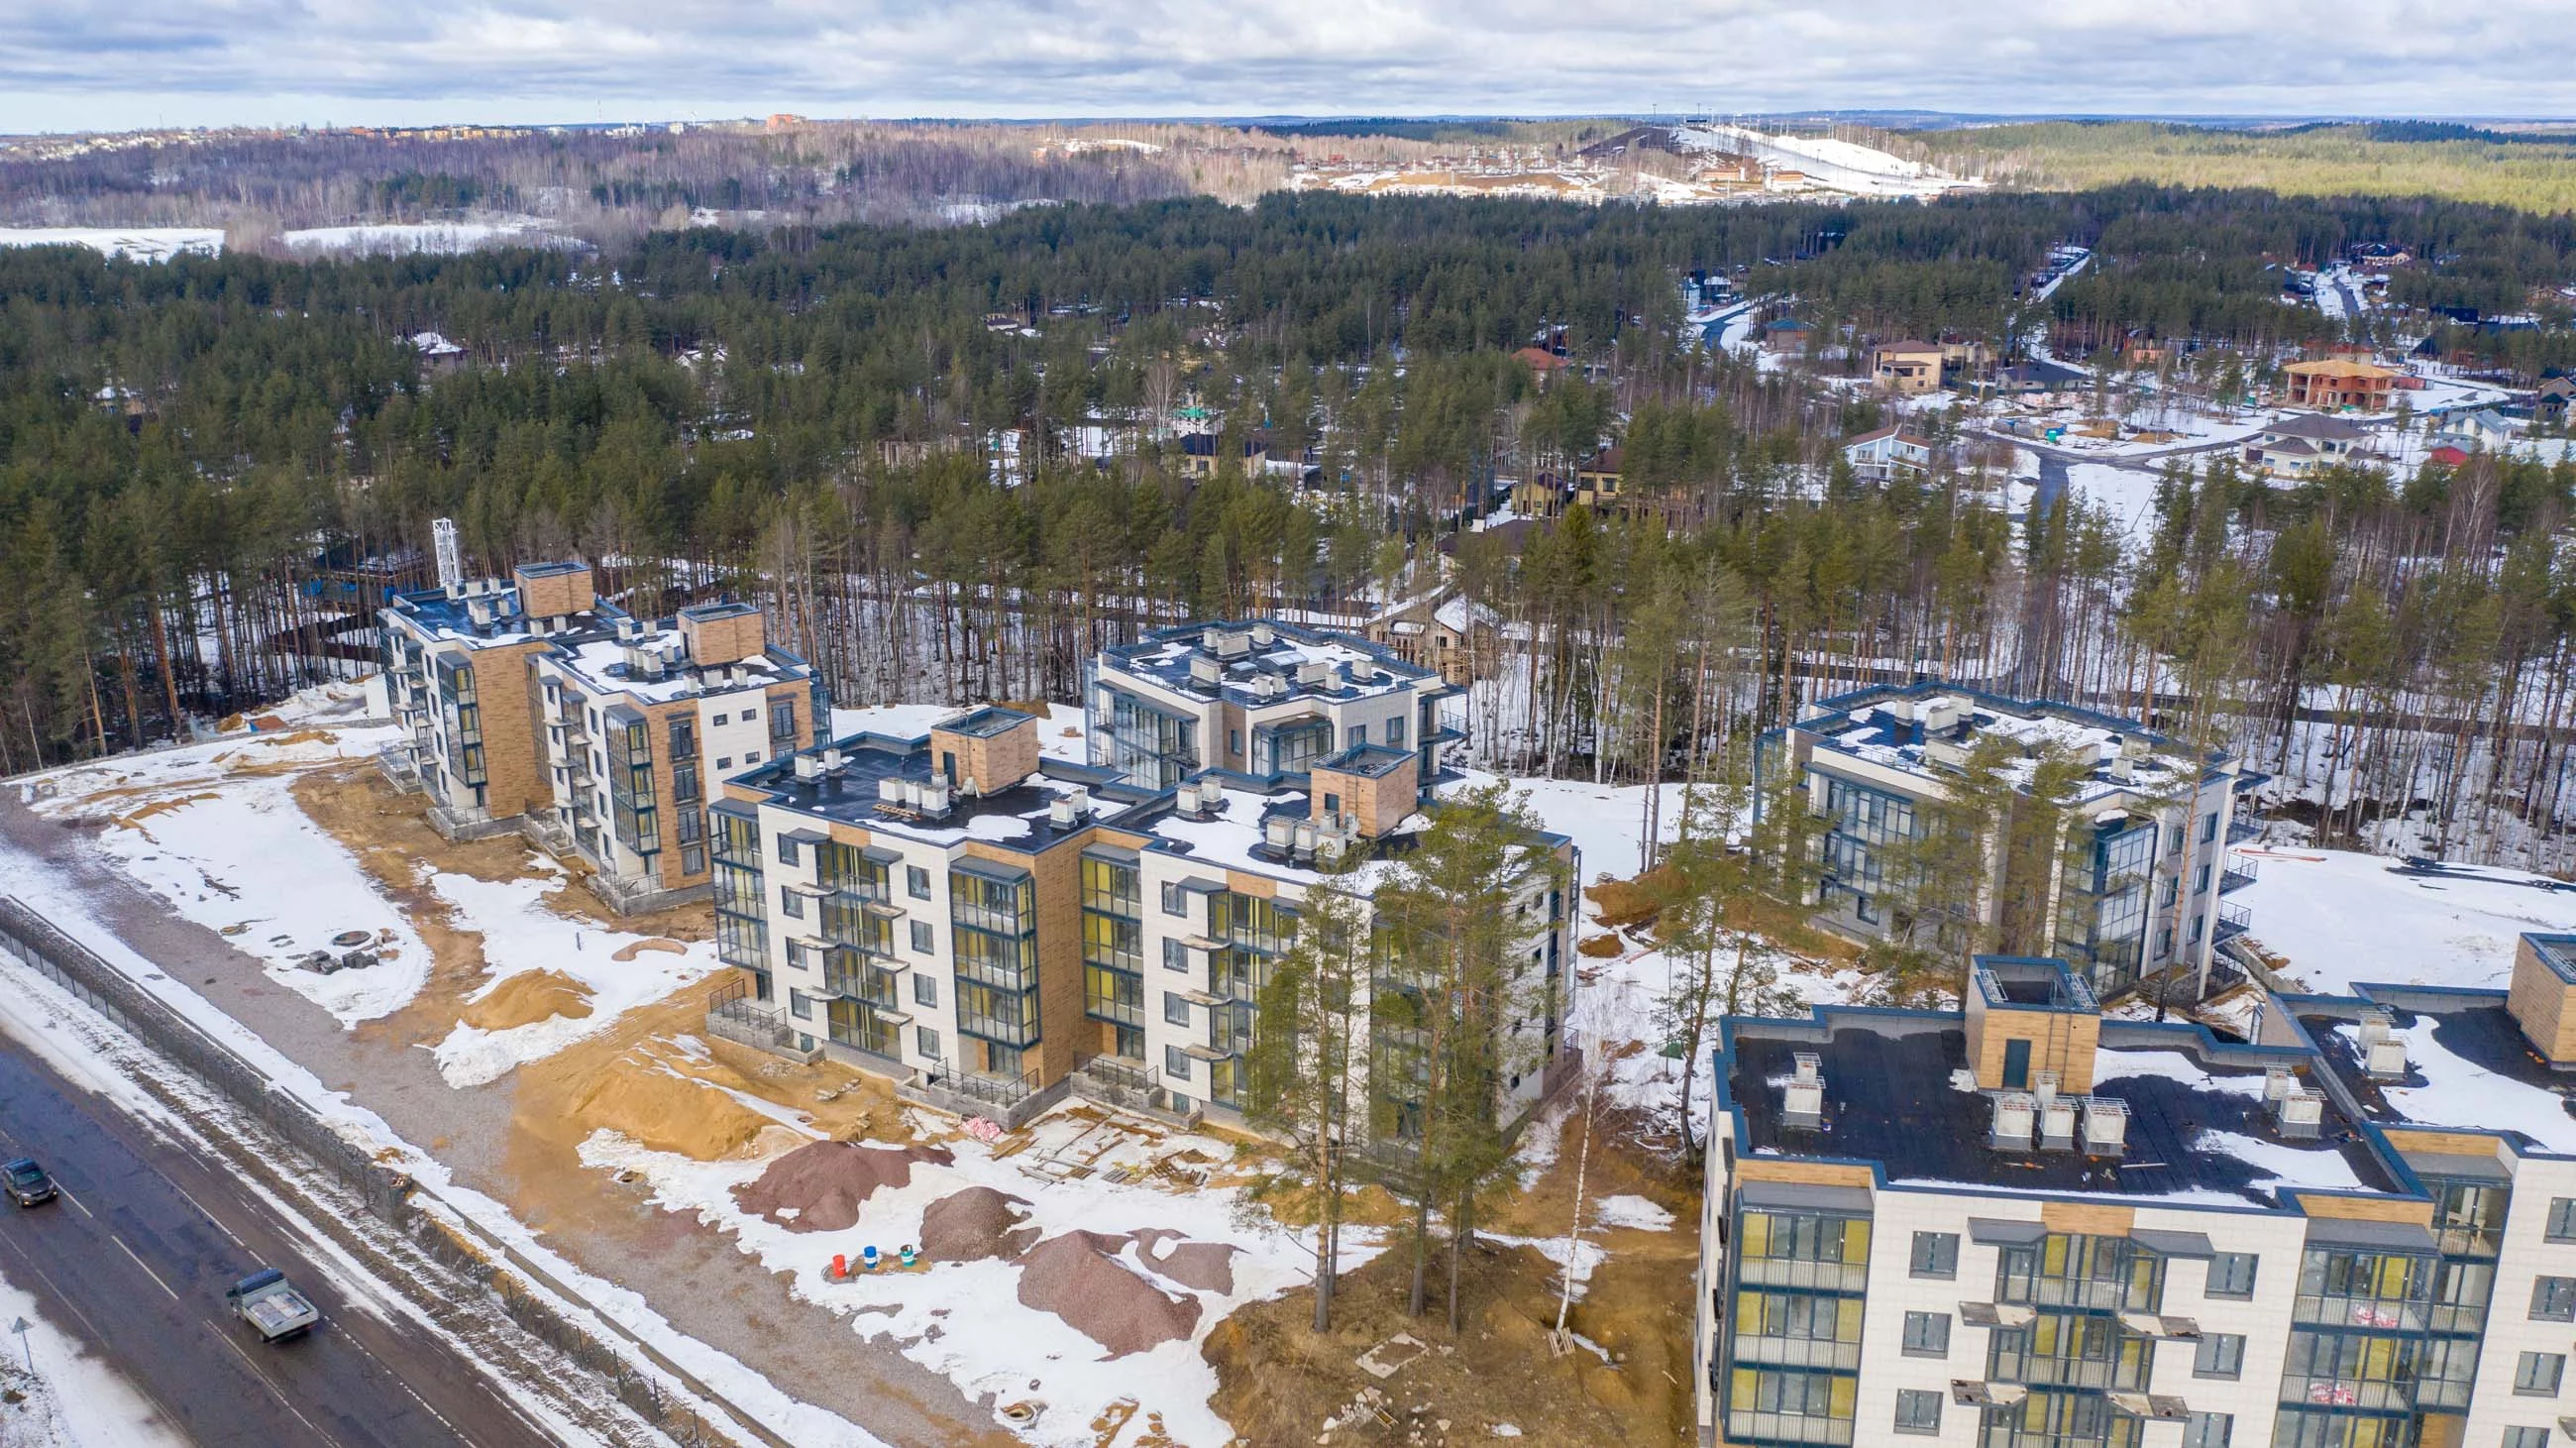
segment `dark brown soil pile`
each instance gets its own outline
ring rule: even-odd
[[[929,1260],[961,1262],[992,1258],[1011,1259],[1019,1257],[1041,1234],[1039,1228],[1021,1225],[1027,1201],[986,1186],[973,1186],[939,1199],[925,1209],[919,1247]]]
[[[1197,1297],[1170,1297],[1115,1259],[1114,1254],[1128,1239],[1075,1231],[1040,1242],[1026,1254],[1017,1297],[1025,1305],[1051,1312],[1107,1349],[1111,1358],[1144,1351],[1166,1341],[1186,1339],[1193,1331],[1203,1310]]]
[[[844,1230],[857,1224],[861,1206],[881,1188],[907,1186],[914,1163],[924,1161],[946,1165],[953,1159],[946,1150],[934,1147],[870,1147],[835,1141],[819,1141],[792,1151],[772,1162],[759,1178],[734,1190],[735,1201],[740,1207],[796,1232]]]
[[[1134,1234],[1140,1255],[1155,1271],[1172,1280],[1198,1290],[1230,1295],[1233,1290],[1232,1256],[1240,1249],[1228,1244],[1189,1241],[1184,1234],[1167,1229],[1143,1229]]]

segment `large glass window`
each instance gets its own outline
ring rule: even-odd
[[[2125,1237],[2050,1234],[2034,1245],[2006,1247],[2002,1252],[1996,1301],[2007,1303],[2079,1307],[2097,1310],[2152,1312],[2160,1311],[2165,1258]]]
[[[2020,1328],[1997,1328],[1990,1334],[1988,1377],[2003,1382],[2096,1389],[2140,1389],[2146,1386],[2153,1359],[2153,1340],[2128,1328],[2117,1317],[2084,1313],[2042,1313]]]
[[[1730,1438],[1825,1444],[1852,1444],[1857,1380],[1845,1374],[1738,1366],[1731,1373],[1726,1432]]]
[[[1124,690],[1101,685],[1093,725],[1093,761],[1116,770],[1148,788],[1167,789],[1175,786],[1200,763],[1195,744],[1196,720],[1154,706]]]
[[[1859,1291],[1865,1283],[1872,1225],[1866,1219],[1745,1209],[1737,1231],[1738,1280],[1746,1284]]]
[[[1331,721],[1321,718],[1311,718],[1269,726],[1257,726],[1253,732],[1253,772],[1257,774],[1295,774],[1309,772],[1314,762],[1332,753],[1334,737]]]

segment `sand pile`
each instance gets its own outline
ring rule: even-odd
[[[961,1262],[995,1258],[1018,1258],[1041,1234],[1036,1227],[1021,1226],[1027,1201],[986,1186],[973,1186],[937,1200],[924,1211],[920,1247],[929,1260]]]
[[[1232,1257],[1239,1249],[1233,1245],[1213,1242],[1192,1242],[1182,1233],[1168,1229],[1151,1228],[1138,1230],[1134,1235],[1140,1257],[1158,1273],[1193,1289],[1229,1295],[1233,1290]]]
[[[591,992],[585,984],[553,970],[518,973],[504,978],[489,991],[469,1002],[459,1016],[461,1024],[488,1031],[503,1031],[541,1022],[557,1016],[575,1020],[591,1016]]]
[[[615,952],[611,958],[618,962],[633,962],[643,950],[676,954],[685,954],[688,946],[678,941],[657,937],[634,942]]]
[[[741,1104],[727,1093],[674,1072],[648,1059],[624,1058],[605,1070],[593,1070],[565,1103],[564,1122],[577,1128],[574,1141],[600,1129],[616,1131],[653,1150],[673,1152],[701,1161],[734,1155],[753,1142],[773,1120]]]
[[[931,1146],[871,1147],[836,1141],[820,1141],[804,1146],[773,1161],[760,1177],[734,1190],[736,1205],[797,1232],[843,1230],[856,1225],[862,1205],[881,1188],[907,1186],[915,1162],[929,1161],[946,1166],[953,1158],[947,1150]]]
[[[1118,1260],[1114,1254],[1129,1239],[1077,1231],[1040,1242],[1026,1253],[1017,1296],[1024,1305],[1051,1312],[1107,1349],[1112,1358],[1145,1351],[1161,1343],[1190,1337],[1203,1310],[1198,1298],[1168,1296]]]

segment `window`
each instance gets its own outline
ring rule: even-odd
[[[757,707],[747,707],[741,711],[741,719],[746,722],[754,721],[759,718]]]
[[[916,1027],[916,1047],[919,1055],[934,1060],[941,1059],[941,1037],[939,1032],[929,1027]]]
[[[1951,1317],[1945,1313],[1907,1312],[1904,1319],[1903,1350],[1907,1355],[1944,1356],[1948,1353]]]
[[[2212,864],[2204,860],[2198,867],[2195,876],[2194,894],[2206,894],[2210,886],[2212,874]]]
[[[762,755],[757,751],[749,751],[743,757],[745,765],[759,764]]]
[[[719,771],[730,770],[735,762],[732,757],[726,756],[717,758],[716,767]]]
[[[911,949],[916,953],[927,955],[935,953],[935,930],[932,924],[925,921],[912,921],[910,926]]]
[[[788,700],[774,705],[770,712],[770,732],[773,740],[792,742],[796,734],[794,701]]]
[[[2209,1296],[2244,1298],[2252,1296],[2256,1280],[2257,1256],[2249,1253],[2221,1252],[2214,1254],[2209,1267],[2206,1291]]]
[[[1243,752],[1242,733],[1239,729],[1229,730],[1228,739],[1228,745],[1229,757],[1240,758]]]
[[[798,848],[794,840],[783,834],[776,837],[774,849],[777,860],[783,865],[794,865],[798,863]]]
[[[2534,1287],[2529,1315],[2532,1320],[2576,1321],[2576,1278],[2552,1277],[2537,1278]]]
[[[1956,1276],[1959,1238],[1957,1233],[1917,1231],[1913,1235],[1911,1262],[1912,1275],[1923,1277],[1951,1278]]]
[[[716,727],[724,727],[729,721],[729,716],[724,713],[716,713],[712,719],[712,725]]]
[[[1942,1394],[1936,1391],[1915,1389],[1900,1389],[1897,1394],[1894,1427],[1900,1433],[1935,1434],[1939,1433],[1942,1402]]]
[[[2545,1235],[2548,1240],[2558,1242],[2576,1241],[2576,1198],[2558,1198],[2551,1201],[2545,1222]]]
[[[2196,1377],[2235,1378],[2241,1376],[2245,1341],[2244,1336],[2236,1334],[2210,1333],[2204,1335],[2196,1349],[2193,1372]]]
[[[1163,1015],[1166,1022],[1185,1026],[1190,1023],[1190,1004],[1186,996],[1166,991],[1163,995]]]
[[[803,918],[802,898],[788,887],[782,885],[780,893],[781,912],[789,918]]]
[[[802,991],[791,989],[789,993],[791,1014],[800,1019],[812,1019],[812,999]]]
[[[1400,748],[1405,744],[1406,722],[1404,716],[1398,715],[1387,720],[1385,727],[1386,744]]]
[[[1165,1051],[1164,1070],[1165,1076],[1184,1081],[1189,1080],[1191,1075],[1190,1059],[1183,1047],[1167,1045]]]
[[[1368,730],[1365,724],[1351,725],[1347,731],[1346,747],[1358,747],[1366,745],[1368,741]]]
[[[918,866],[906,866],[907,893],[913,898],[926,900],[931,898],[931,882],[929,870]]]
[[[937,979],[917,973],[913,974],[913,999],[917,1005],[934,1008],[940,1003]]]
[[[705,847],[701,845],[685,846],[681,852],[683,874],[692,875],[703,873],[707,867]]]
[[[2196,1411],[2187,1417],[2183,1439],[2183,1448],[2228,1448],[2232,1427],[2232,1414]]]
[[[1182,941],[1168,938],[1161,942],[1164,968],[1169,971],[1186,973],[1190,969],[1186,945]]]
[[[2550,1448],[2550,1429],[2546,1427],[2517,1426],[2505,1428],[2500,1448]]]
[[[2215,810],[2202,815],[2200,839],[2203,843],[2213,842],[2217,839],[2219,816]]]
[[[1186,907],[1182,890],[1177,883],[1165,882],[1160,887],[1161,910],[1167,915],[1180,916],[1186,915]]]
[[[2515,1378],[2514,1392],[2522,1395],[2557,1396],[2563,1375],[2566,1356],[2552,1353],[2523,1352],[2519,1357]]]

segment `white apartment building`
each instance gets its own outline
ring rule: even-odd
[[[1422,781],[1438,774],[1438,747],[1462,737],[1444,725],[1440,702],[1461,692],[1435,670],[1405,661],[1394,649],[1351,636],[1272,621],[1219,622],[1158,629],[1136,644],[1105,649],[1084,668],[1090,761],[1149,788],[1169,788],[1211,769],[1266,787],[1297,782],[1317,758],[1368,744],[1415,752]]]
[[[716,1003],[709,1026],[728,1037],[796,1055],[825,1052],[892,1079],[908,1097],[1016,1123],[1068,1093],[1184,1119],[1238,1120],[1259,993],[1334,857],[1366,848],[1394,852],[1422,823],[1419,754],[1365,743],[1308,760],[1299,785],[1256,786],[1210,770],[1175,788],[1147,788],[1102,767],[1042,759],[1035,719],[1004,707],[968,710],[909,740],[861,733],[730,778],[715,812],[720,950],[752,977]],[[1560,1057],[1562,979],[1571,951],[1574,902],[1536,871],[1518,902],[1529,953],[1507,1029],[1522,1046],[1505,1090],[1517,1104],[1536,1102]],[[1577,863],[1569,841],[1546,839],[1568,869]],[[1380,1047],[1402,1051],[1406,1043],[1372,1029]],[[1343,885],[1364,888],[1374,864]]]
[[[2264,779],[2221,751],[2198,759],[2183,745],[2129,721],[2063,703],[2012,699],[1938,683],[1870,687],[1817,702],[1794,724],[1764,736],[1755,767],[1762,782],[1794,770],[1811,807],[1824,819],[1816,922],[1841,934],[1863,938],[1884,935],[1906,903],[1904,885],[1884,858],[1890,845],[1923,835],[1923,804],[1947,797],[1948,784],[1981,739],[2003,738],[2026,756],[2048,743],[2069,750],[2090,769],[2074,803],[2088,836],[2050,887],[2067,903],[2054,953],[2074,963],[2098,995],[2108,997],[2148,974],[2176,966],[2205,983],[2217,945],[2249,928],[2249,912],[2224,898],[2254,881],[2256,862],[2230,848],[2257,832],[2241,796]],[[1988,889],[1981,907],[1990,923],[1999,908],[2000,889]],[[2007,862],[1998,858],[1989,876],[2004,884]]]
[[[1808,1020],[1728,1019],[1712,1061],[1717,1119],[1707,1169],[1696,1336],[1698,1424],[1704,1444],[1950,1444],[1997,1448],[2534,1448],[2576,1440],[2576,1390],[2564,1370],[2576,1343],[2576,1125],[2567,1094],[2576,1052],[2576,937],[2525,937],[2510,992],[2362,986],[2350,997],[2269,997],[2252,1043],[2224,1042],[2201,1026],[2104,1020],[2081,976],[2060,961],[1980,957],[1962,1011],[1816,1009]]]

